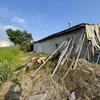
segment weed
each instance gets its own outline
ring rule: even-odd
[[[9,79],[13,76],[13,72],[9,65],[7,64],[0,64],[0,82],[4,82],[8,79]]]

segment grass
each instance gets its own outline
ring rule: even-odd
[[[1,83],[6,81],[7,79],[11,79],[14,75],[13,74],[14,70],[15,70],[24,65],[30,62],[33,57],[37,57],[48,56],[48,55],[36,53],[31,52],[27,53],[19,49],[19,47],[8,47],[4,48],[0,48],[0,79]],[[47,63],[46,66],[48,66],[52,63]]]
[[[22,65],[23,65],[23,62],[20,62],[20,59],[25,57],[26,55],[26,53],[18,49],[20,48],[16,47],[9,47],[7,48],[0,48],[0,63],[5,64],[5,63],[9,65],[10,65],[10,66],[12,69],[13,70]]]
[[[0,64],[0,83],[4,82],[8,79],[9,79],[13,76],[13,72],[9,65],[7,64]]]
[[[0,48],[0,83],[4,82],[8,79],[10,79],[13,75],[13,70],[14,70],[19,67],[25,64],[27,60],[24,59],[29,55],[23,51],[19,50],[19,47],[7,47],[5,48]]]

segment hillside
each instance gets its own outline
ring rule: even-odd
[[[29,62],[32,56],[31,57],[31,53],[26,53],[20,50],[19,51],[19,47],[8,47],[4,48],[0,48],[0,83],[1,83],[7,80],[8,77],[9,79],[11,75],[12,77],[13,71],[22,66]]]
[[[48,57],[48,55],[39,54],[35,53],[31,53],[30,55],[28,54],[29,58],[30,56],[30,61],[33,63],[29,66],[24,66],[24,69],[22,70],[18,73],[14,74],[10,81],[8,80],[4,83],[1,84],[0,93],[0,100],[100,100],[100,65],[96,65],[92,63],[87,62],[86,60],[82,62],[80,59],[79,61],[76,69],[71,70],[68,75],[64,78],[63,78],[65,75],[67,71],[68,67],[71,63],[72,60],[70,58],[67,63],[66,63],[62,66],[60,65],[57,70],[53,77],[51,77],[51,74],[57,64],[58,58],[52,57],[36,74],[32,75],[40,65],[44,62],[43,59]],[[26,56],[24,57],[26,58]],[[24,60],[26,61],[26,59]],[[43,60],[40,60],[41,59]]]

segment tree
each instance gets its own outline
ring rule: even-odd
[[[11,42],[12,42],[16,45],[20,45],[25,41],[31,43],[31,42],[33,39],[32,40],[32,35],[26,31],[22,31],[18,29],[15,31],[14,31],[11,29],[7,29],[6,32]]]
[[[28,42],[24,41],[20,46],[20,49],[26,52],[29,52],[31,48],[30,46],[32,45]]]
[[[34,39],[32,39],[32,35],[29,33],[26,32],[28,31],[23,31],[23,37],[24,41],[30,42]]]
[[[25,31],[18,30],[20,29],[15,30],[15,31],[11,29],[7,29],[6,32],[10,40],[10,41],[14,43],[14,45],[19,45],[22,50],[26,51],[30,51],[31,49],[31,47],[30,47],[33,39],[31,34],[24,30]]]

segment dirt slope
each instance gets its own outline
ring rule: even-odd
[[[70,95],[74,90],[75,94],[75,98],[77,98],[73,100],[100,100],[100,65],[95,65],[85,61],[83,62],[80,61],[78,64],[77,68],[75,70],[71,70],[67,77],[63,80],[63,77],[67,70],[68,63],[63,66],[59,66],[56,73],[52,79],[51,74],[51,72],[54,67],[56,64],[56,62],[52,61],[54,62],[49,61],[39,72],[34,75],[34,77],[30,77],[30,75],[34,72],[35,66],[35,64],[33,68],[27,72],[24,72],[24,71],[20,73],[15,77],[14,82],[8,81],[1,86],[0,91],[0,100],[71,100]]]

